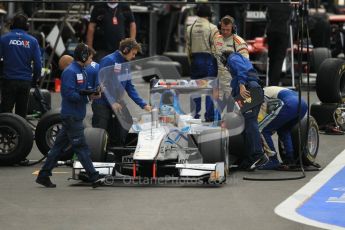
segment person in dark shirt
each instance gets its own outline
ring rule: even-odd
[[[267,28],[268,55],[269,59],[269,71],[268,75],[269,79],[269,86],[275,86],[279,85],[281,72],[284,59],[286,55],[286,50],[289,44],[289,30],[290,22],[292,15],[292,7],[287,4],[269,4],[267,11],[267,17],[268,21]]]
[[[117,50],[121,40],[128,36],[126,35],[126,31],[129,27],[129,37],[135,39],[136,37],[136,25],[133,13],[128,5],[122,3],[118,3],[118,1],[112,1],[112,2],[100,4],[95,5],[94,9],[92,10],[91,15],[90,22],[88,26],[87,37],[86,41],[90,48],[92,48],[97,52],[94,58],[97,63],[100,59],[109,54]]]
[[[30,90],[32,84],[36,85],[36,81],[40,78],[42,65],[40,48],[37,40],[26,32],[28,30],[27,17],[22,14],[17,14],[13,19],[10,32],[4,35],[0,39],[0,59],[3,58],[3,72],[4,76],[1,93],[1,112],[11,112],[15,106],[15,113],[24,118],[26,117]]]
[[[87,145],[84,134],[84,127],[83,123],[86,113],[86,105],[90,99],[92,100],[101,97],[97,94],[93,94],[89,96],[83,95],[80,94],[80,90],[87,89],[88,85],[87,76],[85,67],[89,65],[92,60],[87,45],[81,43],[75,48],[74,55],[75,60],[63,71],[61,78],[61,95],[62,99],[61,106],[61,113],[62,127],[59,132],[54,143],[54,145],[48,153],[47,158],[36,179],[36,183],[40,184],[46,187],[52,188],[57,186],[51,182],[50,177],[52,175],[52,171],[63,151],[68,145],[72,145],[72,148],[89,177],[90,182],[92,182],[95,188],[100,182],[100,178],[99,173],[95,170],[90,157],[90,151]]]

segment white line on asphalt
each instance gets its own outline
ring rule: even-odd
[[[305,224],[322,228],[334,230],[338,229],[345,230],[345,228],[338,226],[327,224],[307,218],[299,214],[296,210],[323,186],[330,179],[344,167],[345,163],[345,150],[342,151],[331,163],[318,174],[313,178],[305,185],[291,196],[284,201],[275,208],[275,213],[287,219],[288,219]]]

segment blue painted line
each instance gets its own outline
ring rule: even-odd
[[[332,177],[315,193],[297,209],[297,213],[307,218],[324,223],[333,225],[341,227],[345,227],[345,167],[340,170]]]

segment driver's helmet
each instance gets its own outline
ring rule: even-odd
[[[162,93],[160,102],[159,113],[159,118],[161,122],[166,123],[174,123],[176,119],[176,114],[180,114],[180,110],[178,104],[178,100],[176,94],[171,90],[167,90]]]
[[[174,111],[175,112],[173,113],[182,114],[182,112],[180,108],[179,103],[178,97],[174,90],[170,89],[169,90],[165,90],[161,95],[160,104],[160,112],[164,112],[164,113],[168,110],[167,107],[172,107],[172,109],[169,109]],[[166,111],[161,111],[164,110]]]

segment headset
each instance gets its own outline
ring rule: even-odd
[[[125,55],[129,54],[130,52],[134,47],[135,46],[134,43],[130,43],[130,44],[125,45],[121,47],[120,46],[120,51]]]
[[[229,20],[232,25],[232,34],[237,34],[237,28],[235,23],[235,19],[229,15],[225,15],[227,16],[222,17],[218,24],[218,28],[220,32],[221,30],[221,23],[225,20]]]
[[[79,43],[75,49],[74,53],[74,57],[76,61],[81,61],[79,62],[85,63],[88,59],[90,55],[88,46],[87,45],[83,43]]]
[[[10,27],[11,31],[13,29],[21,29],[27,31],[29,30],[29,26],[30,26],[28,22],[28,17],[24,14],[18,13],[20,14],[16,14],[12,20]]]

